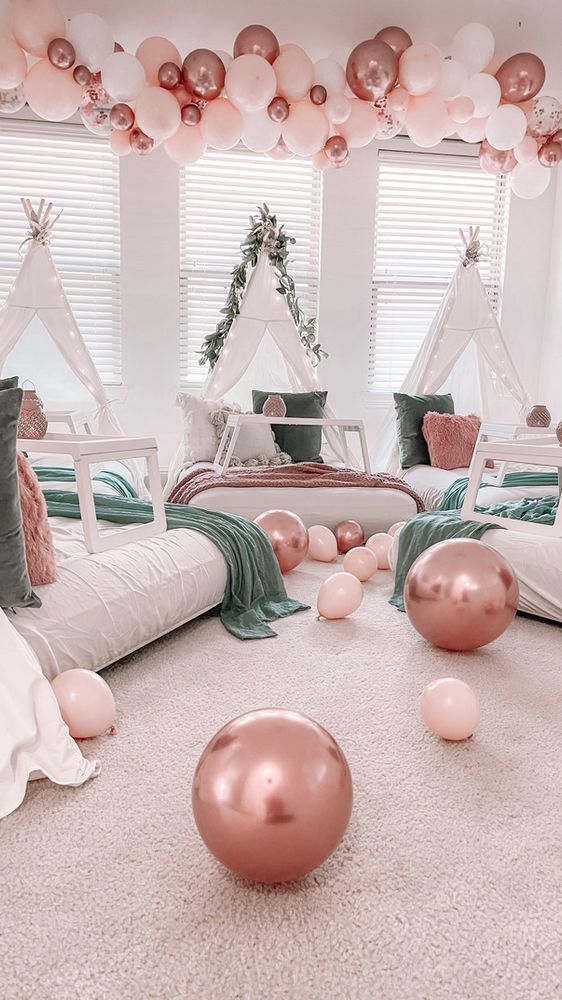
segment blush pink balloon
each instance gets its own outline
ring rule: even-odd
[[[267,534],[283,574],[289,572],[301,563],[307,555],[308,547],[308,537],[307,530],[303,522],[295,513],[285,510],[270,510],[255,518],[255,523]]]
[[[454,123],[461,124],[465,124],[473,118],[474,114],[474,103],[470,97],[461,96],[448,103],[447,107],[450,118]]]
[[[298,102],[292,105],[288,118],[282,125],[282,136],[287,147],[294,153],[301,156],[311,156],[324,146],[329,134],[329,123],[322,107],[315,106],[307,100]]]
[[[495,74],[497,80],[501,88],[501,96],[506,102],[518,104],[533,98],[538,94],[544,84],[546,72],[544,64],[540,58],[532,53],[524,52],[515,54],[503,62]]]
[[[445,137],[449,129],[449,116],[445,102],[431,94],[426,94],[419,97],[411,97],[406,115],[406,125],[409,137],[417,145],[424,148],[430,148],[440,143]]]
[[[404,600],[407,613],[414,628],[433,645],[449,650],[464,651],[476,649],[498,638],[512,622],[517,611],[519,596],[519,587],[513,569],[501,554],[480,541],[469,539],[446,540],[432,546],[420,555],[409,570],[404,587]]]
[[[76,739],[83,739],[97,737],[111,729],[115,722],[116,710],[113,695],[107,682],[98,674],[92,671],[80,669],[71,669],[60,674],[53,680],[52,685],[63,719],[67,725],[71,736]]]
[[[132,150],[130,140],[131,131],[125,131],[113,130],[110,136],[110,147],[115,155],[122,157],[130,154]]]
[[[160,87],[146,87],[138,97],[135,108],[135,119],[138,126],[145,134],[158,141],[166,140],[174,135],[180,125],[181,119],[180,108],[173,94]]]
[[[398,78],[401,86],[413,96],[419,96],[427,94],[435,88],[440,80],[443,67],[443,56],[437,47],[428,43],[419,43],[407,48],[400,59]]]
[[[354,520],[344,520],[337,525],[334,531],[338,547],[338,551],[344,554],[354,547],[363,546],[365,539],[364,533],[360,524]]]
[[[181,65],[181,56],[175,45],[165,37],[157,36],[151,36],[144,40],[137,49],[135,55],[144,68],[147,82],[150,86],[159,86],[159,71],[163,64],[172,63],[177,66]]]
[[[300,713],[281,709],[261,709],[246,714],[230,722],[215,735],[201,755],[193,778],[192,803],[196,825],[206,847],[227,868],[248,879],[269,883],[286,882],[302,877],[322,864],[335,850],[345,833],[351,816],[353,793],[351,776],[346,758],[332,735],[316,722]]]
[[[351,102],[343,95],[335,95],[327,98],[324,108],[326,114],[331,123],[339,125],[344,122],[349,118],[351,111]]]
[[[487,118],[482,118],[472,117],[467,123],[456,125],[456,132],[459,137],[465,141],[470,143],[482,141],[486,136],[486,131],[488,120]]]
[[[252,54],[257,55],[265,59],[272,65],[278,56],[280,51],[278,40],[272,31],[263,25],[253,24],[243,29],[235,39],[233,51],[234,57],[236,58],[244,54]]]
[[[21,85],[27,73],[27,61],[24,53],[21,47],[9,36],[0,37],[0,90],[11,90]]]
[[[276,145],[270,150],[266,151],[267,156],[277,161],[284,161],[293,158],[294,154],[286,145],[282,137],[281,137]]]
[[[352,548],[344,557],[343,562],[343,569],[354,576],[361,582],[366,582],[374,576],[378,568],[378,562],[375,553],[371,550],[365,547]]]
[[[356,97],[365,101],[373,102],[385,96],[391,91],[395,84],[398,76],[398,62],[394,51],[386,42],[379,39],[369,39],[356,46],[352,51],[347,62],[346,75],[348,85]]]
[[[207,104],[203,110],[200,127],[207,144],[215,149],[226,150],[233,148],[241,139],[243,128],[243,119],[239,110],[226,98],[219,98]]]
[[[312,158],[312,164],[315,169],[321,172],[324,172],[330,169],[332,165],[330,161],[325,154],[324,150],[320,150],[314,154]]]
[[[392,537],[403,527],[406,522],[404,520],[399,522],[395,522],[388,530],[388,534]]]
[[[226,72],[225,83],[226,94],[230,101],[239,109],[246,112],[254,112],[267,108],[275,96],[277,84],[275,73],[269,62],[261,56],[252,54],[246,54],[234,59]]]
[[[390,26],[380,30],[375,36],[375,40],[379,40],[385,42],[393,51],[398,59],[399,59],[403,52],[413,44],[410,36],[403,28],[395,26]]]
[[[344,618],[354,613],[362,603],[363,597],[363,588],[357,577],[347,572],[340,572],[332,575],[323,582],[318,593],[317,602],[318,616],[330,620],[336,620]]]
[[[71,117],[78,109],[82,95],[82,89],[74,80],[72,71],[58,70],[46,58],[37,62],[31,67],[24,82],[24,89],[29,106],[39,117],[49,121],[63,121]]]
[[[390,112],[400,117],[404,116],[407,110],[409,102],[409,94],[401,87],[397,86],[394,90],[390,92],[387,98],[387,105]]]
[[[460,741],[470,738],[476,729],[480,720],[480,707],[478,698],[469,685],[457,678],[443,678],[426,685],[420,698],[420,709],[423,720],[431,731],[445,740]]]
[[[389,569],[389,561],[388,557],[392,541],[392,536],[388,533],[379,532],[370,536],[366,543],[366,547],[370,549],[377,557],[378,567],[381,571]]]
[[[513,150],[516,160],[521,163],[527,163],[536,159],[538,150],[538,144],[534,138],[530,136],[525,136],[522,141],[515,146]]]
[[[197,162],[204,154],[207,148],[206,142],[199,125],[190,126],[181,124],[174,136],[164,142],[164,147],[167,154],[177,165],[188,165]]]
[[[65,22],[64,17],[54,0],[15,0],[12,10],[11,30],[16,41],[24,50],[38,57],[46,57],[49,43],[53,38],[65,38]]]
[[[298,46],[293,44],[283,45],[273,65],[277,81],[277,93],[291,103],[300,101],[307,96],[314,82],[314,65],[304,50]]]
[[[324,562],[334,562],[337,558],[338,550],[336,538],[333,532],[327,527],[320,525],[313,525],[308,530],[308,557],[314,560]]]
[[[349,100],[350,112],[346,120],[338,126],[338,131],[345,139],[349,148],[361,148],[368,145],[375,137],[379,124],[379,119],[376,109],[370,104],[359,99]]]

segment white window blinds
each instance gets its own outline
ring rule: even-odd
[[[121,382],[120,301],[119,160],[112,153],[106,140],[96,138],[80,125],[43,123],[31,121],[8,121],[3,118],[0,122],[0,305],[4,301],[21,264],[18,248],[26,234],[26,220],[20,201],[21,196],[28,197],[36,205],[41,198],[52,201],[57,211],[64,210],[53,231],[51,252],[81,332],[104,383]]]
[[[378,184],[368,381],[371,392],[387,393],[399,387],[411,365],[458,263],[456,248],[461,245],[458,229],[479,224],[481,241],[488,247],[488,257],[478,266],[494,308],[499,311],[503,276],[509,208],[509,187],[504,177],[491,176],[481,171],[477,156],[442,153],[426,153],[380,150],[378,162]]]
[[[230,272],[240,259],[240,246],[249,228],[249,215],[257,213],[257,206],[266,203],[296,242],[290,253],[290,268],[304,313],[310,317],[316,314],[320,248],[321,174],[314,170],[309,161],[296,159],[280,162],[239,148],[226,152],[208,151],[200,162],[181,171],[180,190],[180,378],[182,385],[203,384],[207,370],[199,364],[201,346],[206,335],[213,332],[219,320],[230,283]]]

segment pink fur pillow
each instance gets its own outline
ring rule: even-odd
[[[56,578],[56,568],[53,542],[48,520],[46,503],[37,478],[29,461],[22,453],[17,453],[17,464],[19,483],[19,496],[22,515],[26,561],[31,584],[35,586],[54,582]]]
[[[468,467],[471,461],[481,423],[480,418],[473,414],[465,416],[447,413],[427,412],[423,420],[423,435],[427,443],[431,465],[442,469],[449,470]]]

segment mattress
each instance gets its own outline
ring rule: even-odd
[[[35,652],[44,673],[50,679],[60,672],[75,667],[98,670],[219,604],[224,594],[227,578],[227,567],[223,556],[212,542],[196,531],[180,528],[102,553],[87,554],[83,539],[81,522],[65,518],[49,518],[56,551],[58,575],[56,583],[35,588],[43,603],[40,609],[20,609],[9,618]],[[115,525],[100,521],[101,533],[115,530]]]
[[[449,486],[458,479],[468,477],[469,471],[466,467],[452,470],[445,470],[426,465],[417,465],[402,472],[402,477],[420,496],[428,510],[435,510],[439,509],[445,493]],[[516,487],[494,486],[494,473],[483,475],[483,482],[489,482],[490,486],[482,486],[477,495],[476,505],[488,506],[492,504],[529,497],[540,497],[545,495],[545,486],[522,486]],[[510,471],[524,468],[510,463]],[[550,488],[551,493],[555,488]]]

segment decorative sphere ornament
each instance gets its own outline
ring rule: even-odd
[[[198,125],[202,116],[200,108],[194,103],[185,104],[181,109],[181,119],[184,124],[190,126]]]
[[[290,511],[277,509],[264,512],[255,519],[255,523],[267,534],[279,564],[280,570],[284,574],[298,566],[307,555],[308,547],[308,533],[303,521],[294,513]]]
[[[263,405],[262,409],[262,413],[267,416],[282,418],[286,416],[287,409],[283,398],[277,394],[273,394],[268,396]]]
[[[453,651],[467,651],[479,648],[493,641],[503,634],[516,615],[519,599],[519,586],[513,569],[504,557],[494,549],[480,541],[472,539],[454,539],[438,543],[425,550],[414,562],[407,575],[404,590],[405,609],[414,628],[434,646]]]
[[[334,530],[339,552],[345,554],[353,548],[364,545],[365,538],[363,530],[360,524],[354,520],[346,520],[339,523]]]
[[[227,868],[245,878],[266,883],[286,882],[302,877],[322,864],[335,850],[345,834],[351,814],[353,794],[351,774],[345,755],[332,735],[316,722],[300,713],[281,709],[263,709],[250,712],[230,722],[215,735],[201,755],[193,778],[192,803],[196,825],[206,847]]]
[[[316,84],[311,88],[310,93],[310,99],[314,104],[319,105],[324,105],[327,99],[327,90],[323,85]]]
[[[526,424],[530,427],[542,427],[547,428],[550,426],[552,417],[546,405],[542,404],[535,404],[532,408],[526,418]]]
[[[420,698],[420,709],[423,720],[430,730],[445,740],[460,741],[470,738],[477,727],[480,719],[480,707],[478,698],[470,686],[461,680],[454,678],[443,678],[426,685]]]
[[[556,431],[556,435],[557,439],[562,446],[562,421],[561,421],[557,424]]]

